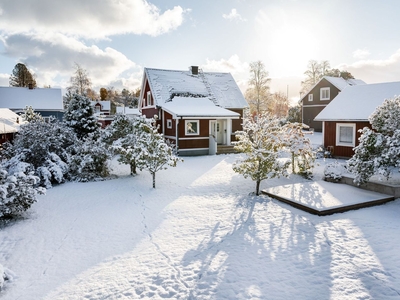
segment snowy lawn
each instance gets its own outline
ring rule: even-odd
[[[2,228],[0,234],[0,263],[15,274],[1,293],[1,299],[136,299],[140,298],[207,299],[400,299],[400,293],[400,204],[399,200],[380,206],[323,217],[311,215],[265,196],[252,196],[256,184],[232,171],[232,164],[240,155],[190,157],[176,167],[157,173],[157,188],[152,190],[150,174],[143,172],[131,178],[128,166],[115,166],[118,179],[91,183],[67,183],[50,189],[28,212],[25,219]],[[261,182],[261,188],[307,181],[298,176]],[[324,161],[320,159],[316,177],[320,176]]]

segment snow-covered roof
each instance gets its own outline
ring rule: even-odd
[[[400,82],[391,82],[387,83],[383,83],[359,85],[349,87],[341,92],[318,114],[314,120],[321,121],[337,120],[340,121],[368,121],[368,117],[373,113],[378,106],[382,104],[384,100],[400,95]]]
[[[244,108],[249,106],[235,81],[230,73],[202,72],[200,69],[198,75],[194,75],[189,71],[166,70],[160,69],[145,68],[145,76],[147,77],[156,105],[163,107],[165,103],[169,101],[174,95],[187,96],[200,96],[204,97],[211,96],[215,97],[217,105],[223,108]]]
[[[97,104],[95,103],[99,103],[101,105],[101,109],[104,110],[110,110],[110,101],[91,101],[91,105],[94,106]]]
[[[18,131],[21,124],[25,124],[26,122],[18,115],[9,109],[7,108],[0,108],[0,134],[9,133],[13,133]]]
[[[196,98],[194,97],[174,97],[172,101],[166,103],[162,106],[164,110],[168,112],[177,117],[224,117],[237,118],[241,116],[238,113],[216,106],[209,98],[205,97]]]
[[[116,112],[122,114],[131,115],[135,115],[139,116],[140,114],[139,109],[135,108],[123,107],[119,106],[117,107],[116,108]]]
[[[8,108],[12,110],[23,110],[27,106],[32,106],[33,109],[37,111],[50,110],[63,111],[63,101],[62,96],[61,89],[57,88],[37,88],[31,89],[23,87],[0,87],[0,108]]]
[[[339,77],[325,76],[322,78],[315,84],[312,87],[301,99],[302,100],[307,96],[309,92],[313,90],[321,81],[325,79],[341,91],[348,87],[358,85],[362,85],[366,84],[365,82],[359,79],[346,79]]]

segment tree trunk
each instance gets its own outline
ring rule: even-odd
[[[155,188],[155,172],[152,173],[153,183],[153,188]]]
[[[258,196],[259,195],[260,181],[261,180],[257,180],[256,183],[256,195]]]
[[[137,174],[136,169],[136,162],[134,159],[132,162],[131,160],[130,167],[130,174],[133,175]]]

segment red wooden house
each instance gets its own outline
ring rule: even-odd
[[[393,98],[395,96],[400,95],[400,82],[391,82],[389,83],[383,83],[359,85],[348,87],[343,91],[320,113],[315,118],[316,121],[321,121],[323,125],[323,144],[325,148],[330,148],[335,157],[351,157],[354,153],[353,148],[359,144],[358,140],[360,136],[359,130],[365,127],[371,127],[368,119],[378,106],[382,104],[385,99]]]
[[[23,118],[9,109],[5,108],[0,108],[0,146],[4,143],[8,141],[12,141],[15,135],[18,131],[20,127],[21,124],[25,124],[26,122],[22,119]]]
[[[322,132],[322,122],[315,120],[315,118],[337,95],[348,87],[356,85],[365,84],[362,80],[356,79],[349,79],[347,80],[340,77],[335,77],[325,76],[318,82],[301,98],[302,108],[302,122],[312,128],[317,132]]]
[[[199,155],[214,154],[220,151],[222,145],[230,146],[236,131],[242,129],[242,123],[243,111],[248,105],[235,81],[230,73],[203,72],[197,67],[192,67],[189,71],[168,70],[145,68],[139,101],[139,112],[149,118],[156,116],[162,132],[166,138],[176,145],[179,155]]]

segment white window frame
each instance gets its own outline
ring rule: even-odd
[[[196,135],[200,135],[200,124],[199,120],[185,120],[185,135],[192,136]],[[196,124],[196,127],[197,131],[193,132],[189,132],[189,127],[193,129],[193,126],[188,125],[189,123],[194,124],[192,123]]]
[[[308,96],[308,100],[309,102],[313,101],[313,94],[309,94]]]
[[[146,97],[146,106],[152,106],[152,102],[151,99],[152,101],[151,93],[152,92],[148,91]]]
[[[336,145],[338,146],[355,147],[356,135],[356,124],[354,123],[337,123],[336,126]],[[352,130],[352,142],[347,142],[341,141],[340,132],[340,128],[342,127],[350,127]]]
[[[167,127],[168,129],[172,129],[172,119],[167,119]]]
[[[320,100],[330,100],[330,87],[323,87],[325,88],[321,88],[320,91]],[[326,94],[324,98],[324,96],[325,92],[327,95]]]

